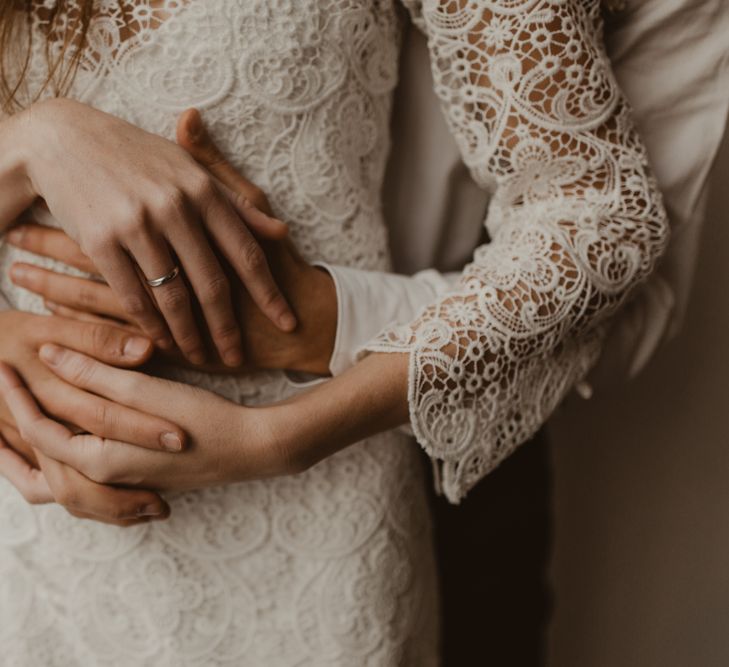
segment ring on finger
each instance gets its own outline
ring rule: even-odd
[[[152,279],[146,279],[146,283],[152,288],[156,288],[164,285],[172,281],[177,278],[180,272],[180,268],[177,264],[170,272],[160,277]]]

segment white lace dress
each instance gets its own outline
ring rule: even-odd
[[[411,351],[410,400],[413,430],[430,455],[442,462],[444,489],[454,501],[538,426],[595,359],[603,320],[652,268],[666,240],[665,217],[640,144],[599,43],[598,0],[429,0],[406,3],[429,37],[436,87],[465,158],[479,184],[497,190],[487,223],[492,239],[446,296],[424,310],[412,325],[398,318],[368,349]],[[30,507],[5,483],[0,481],[0,664],[5,665],[287,665],[427,665],[437,663],[437,605],[429,521],[417,451],[404,434],[390,432],[351,447],[298,476],[177,495],[169,522],[122,530],[73,519],[57,507]],[[69,95],[171,139],[178,112],[196,105],[235,164],[266,190],[278,215],[291,223],[295,241],[308,259],[378,272],[388,270],[387,240],[379,200],[387,151],[390,102],[396,80],[399,39],[398,7],[394,0],[167,0],[131,2],[126,28],[115,1],[98,0],[86,54]],[[273,401],[300,390],[278,372],[230,378],[169,370],[169,374],[249,404]],[[7,267],[22,254],[6,246],[1,249],[2,290],[15,307],[41,312],[40,301],[7,282]],[[42,36],[37,33],[30,63],[28,94],[45,78]]]

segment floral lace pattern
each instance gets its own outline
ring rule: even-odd
[[[427,35],[436,90],[465,161],[478,184],[495,191],[485,223],[492,242],[480,247],[464,272],[459,290],[429,307],[410,325],[389,328],[366,348],[371,351],[410,351],[409,401],[413,432],[428,453],[438,461],[445,494],[455,502],[520,444],[533,435],[572,386],[583,377],[598,357],[605,319],[619,307],[634,286],[648,276],[667,243],[668,230],[666,214],[642,144],[632,124],[627,104],[615,82],[603,48],[600,0],[406,0],[418,24]]]
[[[3,479],[0,484],[0,662],[5,666],[201,666],[424,666],[437,664],[436,592],[429,518],[418,451],[404,436],[391,432],[355,445],[301,475],[182,494],[169,498],[173,513],[169,522],[124,530],[74,519],[57,507],[29,507]],[[266,190],[279,216],[291,223],[293,236],[307,258],[377,270],[388,269],[389,259],[379,200],[387,152],[391,92],[396,84],[399,25],[393,0],[140,0],[130,3],[98,0],[85,51],[69,95],[171,139],[179,112],[196,105],[235,164]],[[245,377],[216,376],[166,369],[166,375],[211,389],[243,404],[277,401],[296,391],[281,373],[259,373]],[[62,24],[50,30],[42,7],[36,16],[25,102],[33,100],[46,77],[45,34],[64,34]],[[0,288],[16,308],[42,313],[41,300],[9,283],[7,272],[11,262],[42,260],[4,245],[0,249]]]

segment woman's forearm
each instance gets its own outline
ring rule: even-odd
[[[30,120],[30,110],[6,118],[0,122],[0,233],[5,232],[18,216],[32,204],[36,197],[27,169],[28,153],[25,138]]]
[[[409,355],[397,353],[370,355],[341,375],[319,385],[306,393],[271,407],[268,421],[274,434],[273,441],[291,454],[293,469],[303,469],[340,450],[363,439],[404,424],[408,422],[408,373]]]

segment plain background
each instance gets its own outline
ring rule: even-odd
[[[572,397],[562,409],[551,427],[555,501],[555,540],[551,571],[556,603],[550,635],[550,667],[727,667],[729,661],[729,219],[729,139],[726,135],[710,181],[710,200],[692,299],[682,333],[665,347],[639,378],[618,390],[605,392],[586,402]]]

